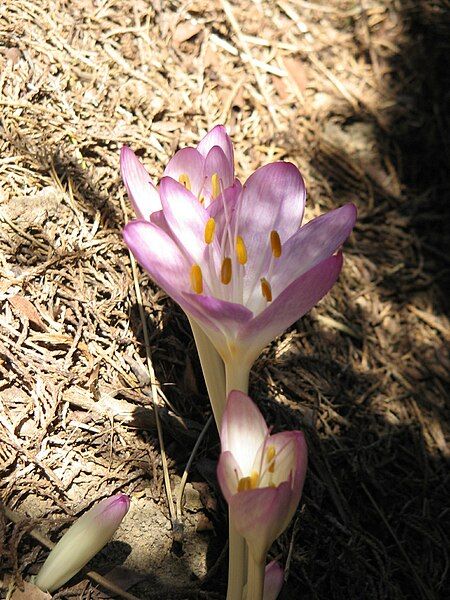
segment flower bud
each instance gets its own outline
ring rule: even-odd
[[[35,585],[44,591],[52,592],[60,587],[80,571],[92,557],[102,549],[111,538],[121,523],[129,508],[130,501],[128,496],[124,494],[119,494],[101,501],[79,518],[75,522],[62,537],[50,553],[35,579]]]

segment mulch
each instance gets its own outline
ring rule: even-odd
[[[210,410],[189,326],[181,310],[139,270],[140,298],[136,290],[129,254],[121,240],[122,224],[132,216],[119,175],[119,149],[125,143],[137,152],[156,182],[175,149],[196,143],[213,124],[225,123],[235,144],[237,174],[242,181],[258,166],[276,160],[290,160],[302,170],[308,189],[306,220],[351,200],[358,206],[358,225],[344,248],[345,265],[338,283],[319,305],[268,347],[253,367],[251,393],[276,430],[301,427],[308,433],[310,468],[301,505],[291,528],[274,544],[270,554],[288,565],[290,575],[280,598],[310,600],[443,599],[448,581],[449,416],[447,403],[450,365],[448,303],[449,273],[447,97],[448,2],[429,0],[309,2],[305,0],[175,1],[13,0],[0,6],[0,493],[7,512],[0,517],[1,582],[6,596],[8,574],[18,583],[36,573],[48,550],[28,533],[35,527],[53,539],[78,513],[110,494],[127,491],[133,498],[134,514],[92,567],[103,573],[122,562],[136,582],[128,591],[139,598],[223,598],[226,582],[226,516],[213,471],[219,440],[211,427],[189,471],[183,534],[171,530],[143,331],[147,327],[172,491],[175,496],[183,470]],[[57,598],[109,598],[111,593],[81,577],[58,593]],[[117,585],[125,591],[128,577],[122,575]]]

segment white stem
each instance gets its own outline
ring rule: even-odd
[[[245,577],[247,558],[247,550],[245,540],[235,529],[231,513],[229,511],[229,560],[228,581],[227,600],[242,600],[243,589],[246,583]],[[230,362],[225,363],[226,389],[227,398],[230,391],[237,390],[248,393],[248,389],[250,368],[241,362]]]
[[[248,561],[248,566],[247,589],[246,600],[262,600],[264,592],[265,566],[265,561],[258,562],[254,560],[253,556],[249,552]]]
[[[226,384],[224,364],[220,356],[212,343],[199,325],[192,317],[188,316],[194,337],[207,389],[216,423],[219,430],[226,403]]]

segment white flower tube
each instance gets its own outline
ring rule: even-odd
[[[101,501],[78,519],[63,536],[50,553],[35,579],[35,585],[44,591],[52,592],[60,587],[80,571],[95,554],[100,551],[111,538],[121,523],[129,508],[130,501],[128,496],[124,494],[119,494]]]

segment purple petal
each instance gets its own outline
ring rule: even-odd
[[[222,452],[230,451],[237,462],[243,475],[247,476],[251,475],[252,470],[255,458],[268,433],[268,428],[262,415],[255,403],[245,394],[239,391],[235,390],[230,392],[225,410],[223,416],[220,437],[221,441]]]
[[[219,146],[223,151],[231,166],[234,166],[234,161],[233,148],[231,140],[226,132],[224,125],[217,125],[205,135],[196,148],[205,158],[210,150],[215,146]]]
[[[204,166],[205,160],[201,154],[194,148],[187,147],[180,150],[174,155],[165,168],[164,175],[179,181],[180,175],[188,175],[191,187],[191,191],[197,198],[202,191],[204,183]]]
[[[167,223],[163,210],[159,210],[151,214],[150,218],[150,222],[154,224],[164,231],[171,237],[171,231]]]
[[[264,347],[313,307],[329,290],[338,278],[343,262],[342,253],[323,261],[291,283],[265,310],[240,329],[238,339],[242,345],[247,344],[248,350],[247,358],[254,361]]]
[[[267,551],[272,543],[285,530],[285,516],[290,507],[291,489],[291,482],[285,482],[275,488],[269,487],[255,489],[236,493],[229,501],[230,514],[233,518],[236,529],[246,540],[250,551],[255,560],[260,561],[264,560]]]
[[[277,231],[283,245],[300,227],[303,215],[306,193],[304,182],[299,170],[293,164],[282,162],[276,162],[260,168],[250,177],[244,185],[242,194],[236,212],[238,223],[238,233],[243,239],[247,247],[248,261],[246,267],[245,288],[244,293],[246,297],[250,295],[260,277],[265,275],[271,255],[270,235],[273,230]]]
[[[182,291],[190,289],[190,275],[191,263],[186,258],[174,240],[164,231],[152,223],[142,220],[135,220],[127,224],[123,231],[124,240],[141,266],[149,273],[153,280],[187,312],[214,331],[218,329],[203,311],[201,311],[186,298]]]
[[[356,220],[356,207],[350,203],[331,211],[312,220],[298,230],[283,246],[281,258],[277,259],[271,280],[272,291],[274,297],[281,293],[289,284],[301,275],[333,254],[339,249],[351,233]]]
[[[216,322],[217,327],[229,330],[231,336],[231,329],[248,322],[252,319],[253,313],[248,309],[242,305],[215,298],[212,296],[202,295],[186,292],[182,294],[191,304],[197,306],[199,312],[204,312],[211,320]]]
[[[211,178],[216,172],[221,182],[224,189],[232,185],[234,181],[234,171],[233,166],[229,161],[221,148],[215,145],[208,153],[205,160],[204,174],[206,179],[205,188],[211,195]]]
[[[276,600],[280,592],[283,585],[284,579],[284,570],[276,561],[272,561],[266,566],[265,570],[264,589],[263,600]]]
[[[204,241],[204,236],[205,226],[209,217],[207,212],[194,196],[181,184],[169,177],[164,177],[160,183],[160,195],[164,213],[166,220],[174,238],[186,252],[191,260],[190,268],[195,263],[202,264],[205,256],[207,247]],[[218,242],[213,241],[214,248]]]
[[[152,182],[145,168],[130,148],[123,146],[120,155],[120,164],[121,174],[131,202],[137,216],[148,220],[153,212],[161,210],[161,204],[158,191]]]
[[[220,240],[225,227],[226,227],[227,219],[232,222],[239,195],[241,193],[242,187],[241,183],[237,180],[235,180],[232,186],[225,189],[223,194],[209,204],[206,208],[208,215],[214,219],[216,223],[216,237]]]

